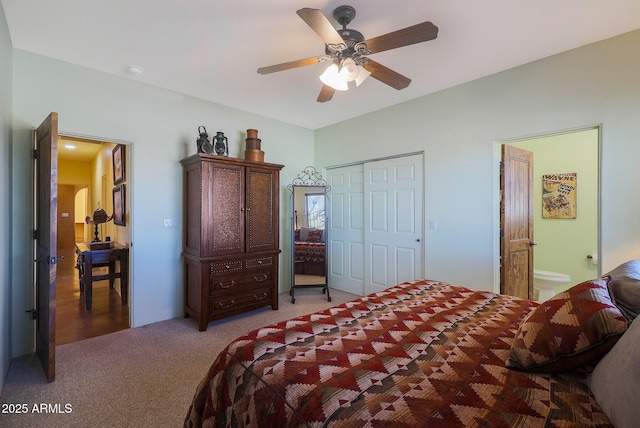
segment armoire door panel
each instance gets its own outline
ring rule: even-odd
[[[212,168],[211,181],[212,191],[210,195],[212,200],[203,197],[203,204],[209,204],[212,208],[207,211],[207,218],[203,220],[203,240],[204,254],[211,256],[242,252],[244,248],[244,222],[242,216],[244,191],[243,193],[244,168],[237,166],[222,166],[210,164],[206,166]],[[209,226],[211,229],[210,233],[206,230]]]
[[[263,171],[250,168],[247,174],[247,201],[246,205],[247,227],[247,251],[259,251],[271,249],[275,248],[275,238],[272,232],[274,223],[274,199],[273,184],[274,174],[270,171]]]

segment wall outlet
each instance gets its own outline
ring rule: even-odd
[[[174,219],[164,219],[164,226],[162,226],[166,229],[176,229],[177,227],[177,221]]]

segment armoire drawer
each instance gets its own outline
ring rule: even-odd
[[[243,272],[239,274],[231,275],[211,275],[209,281],[209,291],[212,296],[216,293],[225,292],[234,292],[237,290],[248,290],[257,287],[262,287],[273,284],[273,269],[263,269],[261,270],[255,270],[251,272]]]
[[[222,261],[210,263],[210,271],[212,277],[214,273],[215,274],[221,274],[239,272],[244,269],[244,260],[240,259],[241,260],[234,260]]]
[[[275,257],[273,256],[262,256],[264,257],[249,258],[245,259],[245,269],[252,269],[272,266],[276,262],[274,261]]]
[[[249,269],[264,268],[273,266],[275,262],[275,256],[262,256],[260,257],[254,257],[236,260],[217,261],[210,263],[210,273],[213,274],[237,273]]]
[[[245,292],[229,294],[225,293],[211,296],[210,300],[209,319],[215,319],[226,316],[230,314],[237,313],[264,306],[266,302],[270,302],[273,295],[272,293],[273,287],[269,286],[256,288]]]

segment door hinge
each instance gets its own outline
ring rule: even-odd
[[[32,236],[34,240],[37,240],[38,238],[38,231],[34,229],[33,231],[32,229]]]
[[[32,310],[28,310],[24,311],[27,313],[31,313],[31,316],[32,320],[37,320],[37,310],[35,309],[30,309]]]
[[[38,158],[38,151],[37,149],[33,149],[32,152],[32,158],[33,160],[37,160]]]

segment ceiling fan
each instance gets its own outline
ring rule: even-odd
[[[405,88],[411,83],[410,79],[369,58],[368,55],[435,39],[439,28],[428,21],[366,40],[360,32],[346,28],[356,15],[354,7],[346,5],[337,7],[333,12],[333,17],[344,28],[336,30],[324,13],[320,9],[305,8],[298,10],[297,14],[325,41],[325,55],[321,55],[260,68],[256,71],[261,74],[266,74],[329,61],[330,65],[320,77],[323,84],[317,102],[325,102],[331,100],[336,90],[347,90],[349,81],[355,81],[358,86],[370,75],[374,78],[398,90]]]

